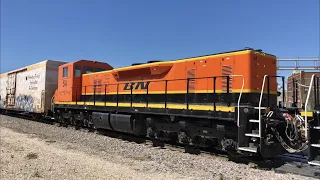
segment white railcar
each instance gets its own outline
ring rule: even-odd
[[[58,67],[66,63],[66,62],[51,60],[46,60],[41,62],[9,72],[1,74],[0,77],[0,108],[10,110],[22,111],[34,113],[46,113],[50,112],[51,106],[51,99],[54,93],[57,88],[58,82]]]

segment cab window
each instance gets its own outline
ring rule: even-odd
[[[81,75],[81,67],[79,66],[75,66],[74,73],[75,78],[76,77],[80,77]]]
[[[85,67],[84,70],[84,74],[88,74],[93,72],[93,68],[87,67]]]
[[[68,67],[64,67],[63,70],[63,77],[68,77]]]
[[[103,68],[97,68],[96,67],[95,72],[99,72],[104,71],[106,70]]]

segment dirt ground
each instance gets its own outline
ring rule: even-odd
[[[128,167],[123,165],[111,163],[95,156],[72,149],[61,147],[56,143],[36,138],[29,134],[21,134],[0,126],[1,144],[1,180],[11,179],[94,179],[189,179],[186,177],[182,177],[176,174],[157,174],[143,173],[135,171],[134,167]]]
[[[263,170],[250,165],[234,162],[224,158],[214,156],[202,155],[194,155],[177,151],[150,146],[101,135],[97,133],[88,132],[84,130],[76,130],[72,127],[66,128],[38,122],[0,115],[0,180],[39,179],[73,179],[77,180],[86,179],[135,179],[139,180],[150,179],[167,179],[171,180],[186,179],[202,180],[229,179],[233,180],[237,179],[254,180],[267,179],[278,180],[289,180],[314,179],[297,175],[276,173],[271,170]]]

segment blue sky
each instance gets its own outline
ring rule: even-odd
[[[150,60],[169,60],[186,57],[202,55],[240,49],[247,47],[262,49],[266,52],[282,57],[314,57],[320,55],[319,39],[319,0],[270,0],[266,1],[246,0],[201,0],[197,1],[181,0],[161,0],[156,1],[146,0],[76,0],[1,0],[1,73],[47,59],[54,59],[68,61],[73,61],[79,59],[90,59],[107,62],[114,67],[119,67]]]

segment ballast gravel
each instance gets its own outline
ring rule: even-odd
[[[0,115],[0,125],[1,173],[0,180],[11,179],[140,179],[195,179],[199,180],[218,179],[244,179],[248,180],[255,179],[270,179],[274,180],[279,179],[314,179],[307,177],[289,174],[278,174],[272,171],[267,171],[256,169],[249,165],[236,163],[219,157],[196,155],[148,146],[98,134],[61,127],[28,120]]]

